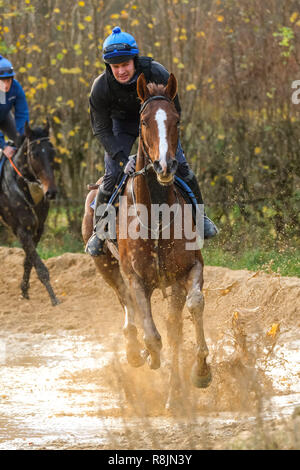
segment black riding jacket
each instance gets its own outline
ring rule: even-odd
[[[93,133],[104,147],[107,153],[113,158],[119,152],[123,150],[120,146],[120,142],[116,138],[113,133],[113,119],[124,120],[124,128],[127,122],[138,124],[140,119],[139,112],[141,104],[137,94],[137,78],[143,72],[147,81],[166,85],[169,77],[169,72],[159,63],[148,57],[139,57],[135,59],[136,71],[134,79],[128,84],[120,84],[114,77],[109,66],[106,69],[101,75],[96,78],[92,86],[89,100],[90,104],[90,114]],[[177,110],[180,114],[181,109],[178,97],[177,95],[174,101]]]

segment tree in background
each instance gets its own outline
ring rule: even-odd
[[[292,103],[292,82],[297,80],[300,60],[300,10],[298,1],[269,0],[265,3],[258,0],[140,0],[132,1],[106,0],[0,0],[0,52],[13,62],[17,75],[25,90],[29,103],[32,121],[36,123],[50,115],[60,170],[61,204],[68,208],[69,223],[79,230],[87,182],[95,182],[103,168],[103,150],[91,135],[88,105],[88,97],[93,79],[104,70],[101,54],[102,42],[116,24],[135,36],[142,54],[151,56],[163,64],[177,76],[182,109],[181,137],[185,151],[203,187],[206,204],[231,236],[239,222],[268,227],[268,235],[276,239],[282,234],[291,238],[297,236],[296,229],[299,224],[299,137],[298,106]]]

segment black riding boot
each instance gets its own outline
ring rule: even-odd
[[[85,252],[89,254],[94,257],[100,256],[103,252],[104,242],[105,244],[105,239],[100,239],[97,234],[96,231],[96,224],[92,235],[88,241],[85,250]],[[107,204],[111,196],[102,192],[101,187],[99,187],[98,193],[96,199],[96,205],[94,210],[96,211],[98,207],[102,204]],[[99,214],[98,221],[96,218],[96,222],[98,222],[99,218],[103,216],[105,214],[103,213],[104,214]]]
[[[190,170],[190,173],[187,178],[184,179],[192,191],[193,192],[198,204],[204,204],[200,188],[198,182],[194,173]],[[214,223],[206,216],[206,215],[204,211],[204,239],[208,239],[214,237],[218,232],[218,230]]]

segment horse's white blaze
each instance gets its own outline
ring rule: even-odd
[[[167,152],[168,148],[167,135],[165,121],[167,120],[167,116],[166,112],[162,109],[159,109],[156,113],[155,117],[157,124],[158,128],[159,140],[159,160],[163,167],[167,165]]]

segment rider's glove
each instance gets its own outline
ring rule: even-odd
[[[125,174],[129,174],[129,175],[134,173],[135,172],[136,162],[136,155],[130,155],[129,158],[128,162],[125,167],[124,172]]]

